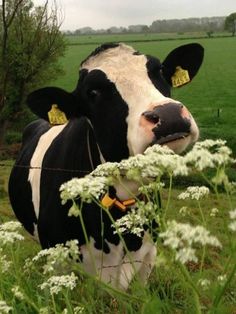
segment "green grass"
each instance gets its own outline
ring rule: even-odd
[[[139,33],[129,34],[131,33],[125,34],[103,34],[79,35],[73,36],[69,35],[65,37],[67,38],[68,44],[75,45],[84,45],[93,43],[100,44],[106,42],[139,42],[158,41],[162,41],[179,39],[194,38],[206,38],[207,36],[206,32],[180,32],[178,33]],[[213,34],[213,37],[223,37],[230,36],[230,34],[226,32],[221,33],[217,33]]]
[[[228,36],[227,38],[197,39],[162,41],[131,43],[134,48],[144,53],[156,56],[163,60],[170,51],[178,46],[192,42],[199,42],[205,49],[205,56],[203,64],[198,74],[190,84],[181,88],[173,90],[173,98],[180,100],[188,107],[195,118],[200,128],[201,138],[221,138],[225,139],[236,155],[236,139],[234,132],[236,121],[235,87],[236,81],[236,39]],[[70,92],[75,88],[78,79],[79,65],[98,45],[89,43],[89,40],[86,45],[80,45],[68,46],[65,57],[60,60],[64,69],[65,74],[50,84],[64,88]],[[104,42],[116,40],[116,36],[102,35],[98,41]],[[123,38],[120,34],[117,41],[127,40],[127,37],[134,41],[135,35],[130,36],[125,35]],[[82,37],[81,41],[86,37]]]

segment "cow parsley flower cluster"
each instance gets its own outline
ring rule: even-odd
[[[184,264],[189,261],[193,261],[197,263],[198,259],[196,255],[196,250],[193,245],[199,244],[204,246],[209,245],[221,248],[221,244],[218,239],[214,236],[210,235],[210,233],[207,229],[202,226],[193,226],[189,224],[183,223],[178,223],[174,220],[168,222],[166,231],[159,234],[159,236],[164,240],[163,244],[169,247],[174,250],[176,250],[176,254],[175,259],[179,261]]]
[[[218,208],[212,208],[210,212],[210,216],[213,217],[217,216],[219,212]]]
[[[229,212],[230,219],[233,221],[231,223],[230,221],[229,228],[230,230],[236,232],[236,209],[235,209]]]
[[[0,313],[3,314],[7,314],[13,309],[12,307],[8,306],[6,302],[2,300],[0,300]]]
[[[202,287],[201,288],[204,290],[207,290],[209,287],[211,283],[210,280],[206,279],[202,279],[204,278],[198,280],[198,285]]]
[[[232,152],[226,145],[226,141],[220,140],[209,140],[209,139],[202,142],[197,142],[189,153],[186,154],[184,158],[187,165],[199,171],[201,171],[207,168],[216,168],[219,166],[230,164],[235,162],[231,156]]]
[[[146,223],[148,223],[148,219],[144,216],[137,213],[136,210],[132,209],[129,213],[116,221],[113,225],[114,230],[114,234],[119,233],[121,234],[130,233],[134,234],[140,237],[141,237],[144,230],[144,228],[143,228]]]
[[[129,233],[131,233],[141,237],[144,231],[145,226],[147,227],[150,223],[154,222],[154,221],[158,223],[159,217],[158,213],[157,215],[158,210],[158,206],[152,202],[150,201],[145,203],[144,201],[139,201],[137,207],[132,209],[127,214],[119,219],[113,224],[113,228],[115,228],[114,234],[118,233],[122,234]]]
[[[12,264],[12,262],[10,261],[8,261],[7,256],[3,253],[3,249],[1,247],[0,250],[0,272],[4,273],[8,271],[10,268]]]
[[[83,306],[77,306],[73,308],[73,314],[80,314],[84,313],[85,309]],[[67,308],[65,308],[62,313],[63,314],[68,314],[72,312],[69,312]]]
[[[24,240],[24,237],[18,232],[21,228],[21,224],[18,222],[13,221],[9,221],[0,225],[0,245],[2,246],[7,244],[11,244],[17,241],[21,241]]]
[[[48,280],[40,285],[41,290],[48,289],[50,290],[50,294],[52,295],[57,294],[63,290],[65,288],[71,290],[72,290],[76,287],[76,283],[78,279],[78,278],[73,272],[69,275],[55,276],[51,276]]]
[[[54,247],[52,247],[48,249],[41,250],[37,255],[33,257],[32,262],[33,264],[46,259],[46,261],[43,266],[43,273],[45,274],[49,274],[59,270],[62,269],[65,271],[67,265],[72,265],[73,261],[77,261],[79,258],[80,251],[79,250],[78,240],[70,240],[72,241],[67,241],[65,245],[63,244],[58,244]],[[33,266],[29,264],[28,262],[27,267]]]
[[[165,173],[173,175],[186,175],[189,173],[184,161],[184,158],[180,156],[175,154],[172,150],[165,146],[163,147],[157,144],[149,148],[142,154],[138,154],[120,162],[119,168],[122,173],[125,173],[127,178],[132,180],[141,181],[147,178],[155,178],[161,177]]]
[[[25,299],[24,295],[21,290],[19,286],[15,285],[17,286],[12,286],[14,287],[10,290],[14,293],[13,294],[15,297],[16,298],[19,300],[23,300]]]
[[[179,194],[178,199],[183,200],[188,199],[197,200],[197,201],[206,196],[209,194],[209,188],[208,188],[204,186],[198,187],[200,186],[189,186],[186,191]]]
[[[115,162],[107,162],[97,166],[95,170],[91,173],[91,175],[97,177],[97,176],[106,177],[115,177],[120,175],[119,167],[119,163]]]
[[[65,183],[60,187],[61,195],[62,200],[64,205],[68,200],[73,200],[79,197],[80,197],[82,201],[87,202],[91,202],[93,198],[98,199],[107,191],[107,187],[110,183],[110,182],[107,178],[103,177],[96,177],[89,175],[82,178],[75,178]]]

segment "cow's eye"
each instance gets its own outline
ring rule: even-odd
[[[88,95],[91,100],[95,100],[100,94],[101,93],[97,90],[93,89],[88,91]]]

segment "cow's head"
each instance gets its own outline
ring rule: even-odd
[[[28,98],[28,103],[34,113],[47,120],[52,104],[56,104],[66,115],[68,119],[82,115],[87,116],[93,126],[97,141],[106,160],[113,161],[118,161],[131,155],[143,152],[150,145],[157,143],[167,145],[178,153],[182,151],[191,143],[197,140],[199,132],[196,124],[192,116],[183,104],[170,98],[170,91],[174,84],[183,85],[191,81],[197,72],[203,60],[203,48],[198,44],[190,44],[182,46],[172,51],[162,63],[157,58],[142,54],[136,51],[131,47],[123,44],[105,44],[95,50],[81,65],[79,81],[75,90],[71,94],[59,88],[48,87],[32,93]]]

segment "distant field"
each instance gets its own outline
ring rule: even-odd
[[[199,42],[205,49],[205,57],[203,65],[199,73],[192,83],[187,86],[181,88],[173,91],[173,97],[183,102],[189,108],[199,124],[202,138],[221,138],[226,139],[236,155],[236,138],[235,134],[236,116],[236,38],[226,37],[228,38],[217,38],[209,39],[207,38],[183,40],[179,39],[169,41],[141,42],[136,43],[132,42],[132,46],[141,52],[157,56],[162,60],[171,50],[180,45],[192,42]],[[68,46],[65,57],[61,61],[66,74],[51,84],[59,86],[71,91],[75,86],[78,78],[78,71],[80,62],[98,46],[94,44],[88,44],[84,45],[72,45]],[[122,35],[96,36],[96,40],[103,40],[100,42],[118,41],[122,41]],[[123,39],[132,41],[136,38],[146,37],[143,35],[124,35]],[[86,36],[81,36],[81,40],[85,40]],[[94,40],[94,35],[89,39]]]
[[[103,34],[87,35],[67,36],[68,44],[73,44],[71,45],[77,44],[81,45],[85,44],[109,42],[114,42],[114,41],[118,42],[122,41],[123,42],[137,42],[158,41],[167,40],[195,38],[203,38],[207,37],[206,32],[180,32],[178,33],[148,33],[126,34]],[[225,33],[216,33],[212,35],[216,37],[225,36],[229,36],[229,33],[223,32]]]

